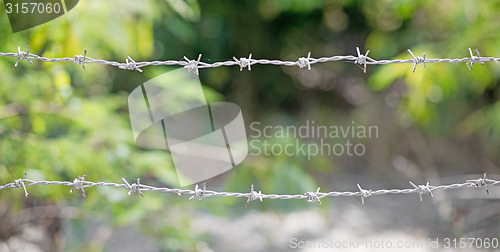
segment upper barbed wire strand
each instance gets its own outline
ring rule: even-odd
[[[201,61],[201,54],[197,60],[192,60],[186,57],[182,60],[148,61],[138,62],[134,61],[130,56],[125,57],[126,62],[120,62],[100,59],[96,59],[86,56],[87,50],[85,50],[85,56],[77,55],[73,57],[55,58],[49,58],[37,55],[29,52],[29,45],[27,52],[21,51],[18,46],[18,53],[6,53],[0,52],[0,57],[10,57],[17,58],[16,67],[22,60],[26,60],[32,63],[31,59],[50,63],[61,62],[72,62],[79,65],[85,66],[85,64],[99,64],[117,67],[121,69],[142,72],[141,68],[149,66],[179,66],[190,69],[198,75],[198,69],[207,68],[215,68],[223,66],[239,66],[241,71],[246,66],[250,72],[252,65],[258,64],[263,65],[292,66],[297,66],[301,68],[306,66],[310,70],[311,65],[321,63],[339,61],[348,61],[362,66],[363,72],[366,72],[366,65],[373,65],[399,64],[442,63],[466,63],[468,67],[471,71],[474,64],[488,62],[499,62],[500,58],[480,56],[478,49],[474,50],[477,56],[473,56],[473,51],[469,48],[470,57],[458,58],[453,59],[447,58],[427,58],[415,57],[412,52],[408,50],[414,59],[407,59],[377,60],[368,57],[368,53],[361,54],[358,47],[356,47],[357,56],[351,55],[314,58],[309,53],[307,58],[300,57],[295,61],[272,60],[266,59],[257,59],[251,58],[252,54],[247,58],[241,58],[235,57],[231,60],[210,63]]]

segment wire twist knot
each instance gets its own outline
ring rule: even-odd
[[[360,68],[362,64],[363,65],[362,69],[364,73],[366,73],[367,63],[368,57],[368,53],[369,55],[370,50],[366,50],[368,51],[364,55],[360,53],[359,47],[356,47],[357,52],[358,56],[357,56],[355,61],[353,62],[356,64],[360,65]]]
[[[140,66],[137,66],[137,62],[133,60],[129,55],[126,60],[126,63],[123,63],[126,65],[120,65],[119,68],[121,69],[132,70],[136,70],[140,72],[143,72],[143,70],[138,67]]]
[[[199,75],[198,66],[198,65],[200,62],[202,55],[203,54],[199,54],[198,59],[196,60],[191,60],[184,56],[184,58],[187,64],[183,67],[186,68],[187,68],[189,72],[193,71],[196,75]]]
[[[360,185],[358,183],[357,186],[360,192],[361,196],[362,205],[366,204],[364,203],[364,199],[370,197],[372,195],[372,191],[370,190],[368,190],[362,189]]]
[[[73,187],[70,191],[71,194],[74,190],[81,190],[82,192],[82,196],[85,197],[86,197],[86,194],[84,188],[84,184],[86,176],[87,175],[84,175],[77,178],[73,181]]]
[[[479,188],[484,187],[486,187],[486,191],[488,195],[490,194],[488,188],[488,184],[486,183],[487,177],[487,173],[484,173],[484,176],[485,177],[474,180],[467,180],[467,182],[472,184],[474,186]]]
[[[249,55],[248,59],[243,57],[238,60],[237,58],[233,56],[234,61],[240,66],[240,70],[241,72],[243,68],[248,67],[248,70],[251,71],[251,62],[252,54],[249,54]]]
[[[33,64],[29,57],[30,55],[29,50],[30,52],[30,47],[28,44],[27,48],[27,52],[21,51],[19,46],[18,48],[18,57],[16,63],[15,62],[15,66],[16,68],[20,60],[26,60],[31,64]]]
[[[471,72],[473,69],[473,65],[477,63],[482,63],[480,64],[484,65],[484,62],[482,60],[479,52],[477,48],[475,51],[477,55],[478,56],[474,56],[472,51],[471,48],[468,48],[471,58],[469,62],[466,63],[466,64]]]
[[[298,63],[297,63],[300,68],[303,68],[307,66],[309,71],[310,70],[311,70],[310,60],[309,62],[310,58],[311,60],[310,54],[311,56],[311,52],[309,52],[307,56],[307,58],[303,57],[301,57],[298,59]]]
[[[85,67],[86,55],[87,51],[85,48],[84,53],[83,57],[82,55],[75,55],[74,62],[74,64],[78,65],[82,65],[82,66],[85,71]]]
[[[424,68],[426,68],[426,55],[427,54],[423,53],[423,58],[419,56],[415,56],[410,49],[406,50],[410,53],[413,58],[415,62],[415,64],[413,70],[413,74],[416,70],[416,68],[418,64],[422,64],[422,63],[424,64]]]
[[[19,188],[23,188],[23,189],[25,193],[25,197],[29,196],[28,195],[25,185],[25,182],[27,178],[27,173],[24,174],[24,179],[19,179],[15,180],[16,187]]]
[[[258,192],[254,191],[254,186],[252,183],[251,187],[251,191],[248,198],[245,207],[246,205],[246,209],[247,208],[250,201],[253,201],[258,199],[262,202],[263,200],[261,191]]]
[[[320,188],[319,186],[316,192],[307,192],[304,194],[307,198],[307,201],[310,202],[316,201],[320,204],[322,204],[320,200],[320,197],[317,195],[321,192],[319,192]]]
[[[141,190],[140,189],[140,178],[137,179],[137,183],[128,184],[130,183],[128,183],[125,178],[121,178],[129,189],[128,195],[131,195],[132,192],[136,192],[140,194],[143,198],[144,196]]]
[[[189,199],[190,200],[191,200],[195,198],[200,200],[204,200],[204,198],[206,190],[206,182],[204,182],[203,185],[203,189],[200,189],[196,183],[194,193]]]
[[[428,194],[433,197],[432,191],[430,187],[429,182],[426,183],[426,185],[417,185],[410,181],[409,182],[416,190],[419,194],[420,201],[423,201],[422,195],[424,194]]]

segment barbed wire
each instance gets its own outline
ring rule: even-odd
[[[95,63],[97,64],[108,65],[122,69],[143,72],[141,68],[149,66],[181,66],[199,75],[199,69],[206,68],[215,68],[223,66],[232,66],[236,65],[240,66],[240,71],[247,67],[250,72],[252,65],[258,64],[265,65],[290,66],[306,67],[311,71],[311,65],[319,63],[338,61],[349,61],[359,65],[365,74],[368,65],[405,64],[414,64],[413,71],[414,73],[418,64],[423,64],[425,68],[428,63],[466,63],[469,70],[473,71],[473,65],[479,63],[484,65],[485,62],[499,62],[500,58],[480,56],[479,49],[475,50],[476,56],[473,52],[470,47],[469,50],[470,57],[458,58],[453,59],[445,58],[427,58],[424,52],[423,57],[415,56],[410,49],[407,50],[413,58],[410,59],[376,60],[368,57],[369,49],[365,54],[361,54],[359,48],[356,47],[357,56],[352,55],[311,58],[311,52],[308,53],[307,57],[301,57],[296,61],[289,61],[262,59],[253,59],[251,54],[246,58],[239,58],[233,57],[233,60],[210,63],[202,62],[201,59],[202,55],[200,53],[197,59],[190,59],[184,56],[182,60],[151,61],[137,62],[128,55],[126,62],[122,63],[115,61],[111,61],[100,59],[94,59],[87,56],[86,48],[83,55],[76,55],[75,57],[55,58],[49,58],[30,53],[30,45],[25,53],[18,46],[18,53],[6,53],[0,52],[0,57],[12,57],[17,58],[15,65],[16,68],[21,60],[26,60],[33,65],[32,60],[38,60],[51,63],[58,62],[72,62],[77,65],[81,65],[85,71],[85,65]]]
[[[325,197],[361,197],[361,201],[364,206],[365,199],[372,196],[390,194],[411,194],[418,193],[421,202],[423,200],[422,195],[428,194],[433,197],[433,191],[463,188],[481,188],[485,187],[487,194],[490,194],[488,186],[494,186],[500,183],[500,181],[496,180],[488,179],[485,172],[483,178],[474,179],[461,183],[433,186],[428,182],[424,185],[418,185],[409,181],[413,188],[405,189],[386,189],[370,190],[364,189],[357,183],[359,191],[355,192],[346,191],[342,192],[335,191],[327,192],[320,192],[319,186],[315,192],[311,191],[303,194],[290,195],[286,194],[265,194],[260,191],[255,191],[253,183],[249,193],[211,191],[206,189],[206,183],[204,182],[201,189],[196,183],[194,190],[173,188],[157,187],[141,184],[139,179],[134,183],[130,184],[125,178],[122,178],[124,184],[109,182],[96,182],[86,181],[86,174],[77,178],[72,182],[68,181],[39,181],[27,179],[26,172],[23,179],[18,179],[14,182],[0,186],[0,190],[12,188],[23,188],[26,197],[28,196],[27,187],[38,185],[59,185],[71,187],[70,193],[76,190],[81,190],[83,197],[86,197],[85,188],[96,187],[96,186],[103,187],[124,188],[129,190],[127,194],[138,193],[144,198],[143,192],[149,191],[176,194],[180,196],[185,195],[190,196],[189,200],[196,199],[203,200],[207,197],[224,197],[247,198],[246,208],[251,201],[267,199],[280,199],[284,200],[295,199],[305,199],[309,202],[317,202],[321,205],[321,199]]]
[[[27,60],[31,65],[33,60],[39,60],[45,62],[72,62],[85,68],[85,65],[94,63],[112,66],[127,70],[135,70],[141,72],[143,67],[155,65],[181,66],[197,74],[201,68],[211,68],[238,65],[241,71],[246,68],[251,71],[251,66],[256,64],[267,65],[307,67],[311,71],[311,65],[319,63],[338,61],[350,61],[360,66],[365,74],[367,65],[376,65],[414,63],[413,72],[415,72],[417,65],[422,64],[426,67],[428,63],[465,63],[472,72],[474,64],[488,62],[499,62],[500,58],[480,56],[479,49],[475,50],[477,56],[473,55],[473,51],[469,48],[470,57],[453,59],[445,58],[427,58],[424,52],[423,57],[415,56],[411,50],[407,50],[413,59],[376,60],[368,57],[370,49],[363,55],[356,46],[357,56],[350,55],[312,58],[310,51],[306,57],[301,57],[296,61],[288,61],[261,59],[252,59],[252,54],[247,58],[239,58],[233,57],[233,60],[211,63],[201,62],[201,53],[195,61],[186,57],[180,61],[174,60],[137,62],[128,56],[125,63],[92,58],[87,56],[87,49],[83,55],[77,55],[73,58],[68,57],[62,58],[49,58],[30,53],[30,45],[25,53],[18,46],[18,53],[6,53],[0,52],[0,57],[13,57],[18,59],[15,64],[16,68],[21,60]],[[338,197],[342,196],[353,197],[360,197],[364,205],[364,199],[374,195],[393,194],[407,194],[418,193],[421,201],[424,194],[433,195],[431,191],[469,187],[486,187],[486,191],[489,195],[488,186],[500,185],[500,181],[487,179],[485,173],[483,178],[468,180],[464,183],[434,186],[428,185],[417,185],[410,181],[413,189],[393,189],[365,190],[358,184],[359,192],[320,192],[320,188],[313,192],[297,195],[264,194],[260,191],[255,191],[252,184],[250,193],[220,192],[206,190],[206,183],[201,190],[196,184],[195,190],[187,190],[171,188],[159,188],[152,186],[140,184],[140,179],[135,183],[130,184],[123,178],[124,184],[108,182],[91,182],[85,180],[85,175],[78,178],[72,182],[66,181],[36,181],[27,179],[25,173],[25,178],[15,180],[15,182],[0,186],[0,190],[11,188],[23,188],[26,198],[28,195],[26,187],[37,185],[55,185],[72,186],[70,193],[76,190],[81,190],[84,197],[86,197],[85,188],[98,186],[107,187],[124,188],[129,189],[129,195],[133,192],[137,192],[144,198],[143,191],[150,191],[170,193],[181,195],[190,195],[190,200],[195,198],[202,200],[206,197],[211,197],[215,196],[248,198],[246,206],[250,201],[268,199],[306,199],[310,202],[316,201],[321,204],[321,197]]]

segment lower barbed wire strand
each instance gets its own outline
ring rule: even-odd
[[[486,187],[486,191],[489,195],[488,186],[494,186],[500,184],[500,181],[486,178],[486,173],[483,178],[468,180],[463,183],[459,183],[444,185],[418,185],[411,183],[415,188],[401,189],[384,189],[372,190],[360,189],[360,191],[349,191],[339,192],[335,191],[329,192],[320,192],[319,189],[315,192],[307,192],[304,194],[291,195],[285,194],[266,194],[254,191],[252,186],[252,192],[240,193],[242,192],[221,192],[208,190],[204,189],[202,199],[208,197],[225,197],[248,198],[247,207],[250,200],[261,199],[281,199],[285,200],[292,199],[306,199],[311,202],[316,200],[320,203],[319,199],[327,197],[361,197],[364,204],[364,199],[370,196],[393,194],[419,194],[421,200],[424,193],[433,196],[432,193],[439,190],[447,190],[463,188],[471,188]],[[38,185],[59,185],[71,187],[85,188],[96,187],[102,187],[123,188],[130,191],[131,186],[126,184],[109,182],[94,182],[84,180],[84,177],[80,177],[80,180],[76,179],[74,182],[64,181],[40,181],[28,179],[17,179],[15,183],[10,183],[0,186],[0,190],[16,188],[25,188]],[[179,196],[186,195],[193,197],[197,195],[196,190],[150,186],[142,184],[134,184],[134,188],[141,192],[145,192],[149,191],[154,192],[171,193]]]

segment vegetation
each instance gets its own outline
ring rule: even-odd
[[[360,125],[378,125],[380,138],[364,140],[368,153],[362,157],[318,156],[308,161],[307,156],[249,156],[238,168],[208,182],[208,187],[241,192],[249,191],[251,183],[264,192],[284,193],[302,193],[320,187],[325,190],[337,188],[343,177],[370,174],[372,181],[390,182],[393,178],[406,176],[395,172],[391,165],[395,155],[402,155],[418,164],[420,177],[425,177],[430,166],[443,176],[499,170],[486,164],[500,164],[498,154],[500,139],[499,64],[475,65],[471,73],[464,64],[430,64],[412,74],[411,64],[394,64],[382,66],[369,66],[366,74],[350,62],[315,64],[311,71],[296,67],[252,66],[252,72],[235,66],[200,70],[200,78],[209,101],[224,100],[239,104],[243,111],[246,124],[257,121],[270,125],[301,125],[309,119],[323,125],[348,125],[353,121]],[[296,60],[311,51],[313,57],[336,55],[354,55],[356,46],[371,50],[369,56],[376,59],[411,58],[406,49],[411,48],[415,55],[444,58],[469,57],[467,48],[479,49],[482,56],[500,56],[500,15],[500,3],[495,1],[427,1],[391,0],[371,1],[349,0],[285,0],[229,1],[163,0],[115,1],[82,1],[67,14],[53,21],[22,32],[12,33],[7,16],[0,17],[0,52],[12,52],[31,46],[31,52],[48,57],[63,57],[82,54],[85,48],[89,57],[123,62],[128,55],[137,61],[194,58],[201,52],[204,61],[218,61],[251,55],[255,58]],[[154,66],[145,68],[143,73],[88,63],[86,70],[69,63],[52,64],[35,61],[33,65],[23,60],[15,69],[15,58],[2,57],[0,63],[0,185],[11,182],[27,173],[30,179],[70,181],[85,173],[88,180],[121,182],[121,176],[131,180],[140,177],[142,183],[160,186],[177,186],[177,176],[168,151],[144,150],[135,145],[130,125],[127,102],[130,91],[149,79],[173,68]],[[87,199],[69,193],[70,187],[29,187],[29,199],[24,199],[22,190],[0,191],[0,205],[11,206],[15,210],[53,202],[62,207],[75,206],[80,210],[70,226],[76,232],[84,232],[90,220],[137,228],[167,250],[195,250],[203,243],[210,244],[210,239],[191,236],[190,215],[200,210],[227,217],[246,213],[242,199],[208,199],[202,202],[192,202],[174,195],[147,192],[144,198],[127,197],[125,190],[98,188],[87,189]],[[65,251],[99,251],[105,248],[105,241],[95,240],[84,245],[89,237],[73,235],[62,245]],[[249,208],[272,211],[289,211],[312,206],[306,202],[269,200],[259,204],[250,204]],[[290,138],[272,138],[272,142],[283,144],[296,141]],[[327,201],[321,207],[329,208],[334,200]],[[418,145],[420,138],[428,145]]]

